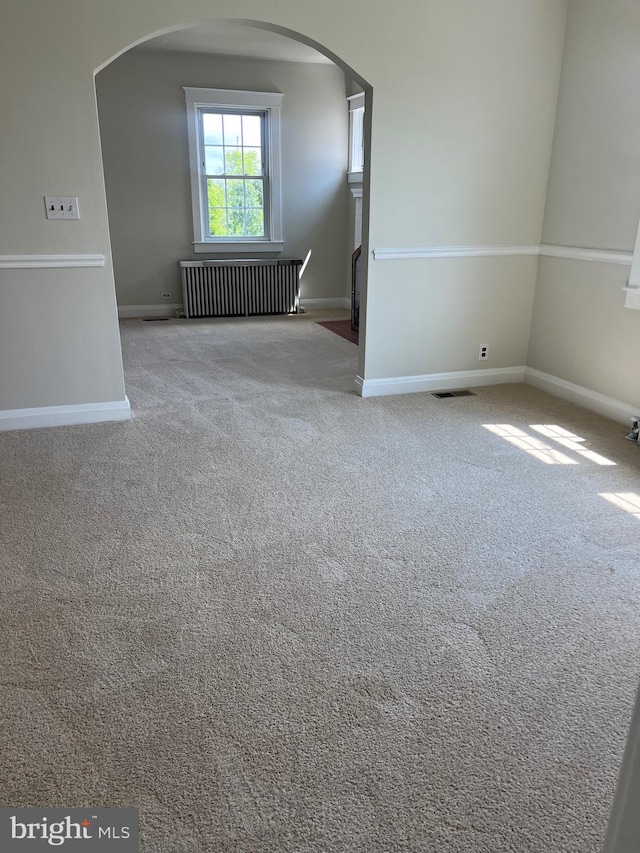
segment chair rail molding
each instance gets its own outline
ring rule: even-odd
[[[105,267],[105,254],[99,254],[25,254],[23,255],[0,255],[0,269],[37,269],[70,268],[94,268]]]
[[[633,253],[624,251],[545,244],[516,244],[510,245],[444,246],[412,247],[392,247],[374,248],[372,252],[374,260],[425,259],[471,257],[532,256],[541,256],[631,266],[633,259]]]
[[[373,249],[373,259],[378,260],[385,260],[431,258],[487,257],[522,255],[539,255],[539,245],[479,246],[441,246],[419,247],[389,247]]]
[[[541,256],[613,264],[617,264],[631,266],[633,257],[633,253],[614,250],[598,249],[553,245],[541,244],[539,248],[539,252]]]

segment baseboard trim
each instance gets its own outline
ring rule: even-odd
[[[124,305],[118,306],[118,315],[119,319],[134,319],[157,318],[163,318],[168,317],[175,318],[177,309],[182,308],[182,304],[166,303],[165,304],[145,305]]]
[[[545,392],[578,405],[614,421],[628,425],[631,417],[640,413],[640,406],[634,408],[628,404],[554,376],[532,368],[528,367],[525,370],[525,382]]]
[[[317,310],[346,309],[350,309],[351,305],[350,299],[345,297],[339,298],[322,298],[300,299],[300,306],[307,310]]]
[[[640,404],[635,407],[623,402],[530,367],[521,366],[508,368],[486,369],[366,380],[359,376],[355,377],[354,390],[362,397],[371,397],[457,389],[465,387],[478,387],[498,384],[523,382],[559,398],[564,399],[616,422],[628,425],[631,418],[640,414]]]
[[[524,381],[525,367],[515,367],[459,371],[435,374],[409,376],[367,380],[357,375],[355,382],[355,390],[362,397],[382,396],[456,389],[468,387],[477,387],[507,383],[520,383]]]
[[[131,409],[129,401],[126,396],[124,400],[98,403],[18,409],[0,411],[0,431],[5,431],[86,424],[116,421],[122,421],[131,419]]]

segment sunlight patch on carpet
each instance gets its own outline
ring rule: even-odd
[[[514,426],[507,424],[484,424],[485,429],[502,438],[511,444],[525,451],[546,464],[560,464],[569,465],[578,464],[577,460],[572,459],[556,450],[556,449],[537,438],[529,435],[524,431]]]
[[[560,444],[564,447],[575,452],[582,457],[599,465],[608,466],[615,466],[616,463],[599,454],[587,449],[580,443],[586,440],[557,425],[531,425],[531,429]]]
[[[640,496],[635,493],[600,493],[600,496],[611,503],[618,508],[624,510],[640,521]]]

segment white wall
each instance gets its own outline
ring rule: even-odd
[[[302,282],[302,298],[343,298],[345,287],[344,257],[348,239],[348,191],[346,180],[348,145],[348,117],[344,72],[335,65],[268,61],[137,49],[123,55],[97,75],[96,85],[118,305],[158,305],[163,292],[172,291],[174,302],[182,302],[178,261],[202,259],[194,253],[184,86],[282,92],[282,174],[284,248],[281,256],[305,258],[312,251]],[[217,257],[214,249],[205,257]]]
[[[537,263],[536,257],[518,257],[433,259],[425,261],[407,260],[374,262],[374,266],[392,263],[395,277],[393,281],[370,288],[368,296],[367,333],[370,347],[367,352],[367,362],[373,365],[371,378],[389,378],[425,374],[429,375],[482,368],[498,369],[525,365]],[[490,360],[478,363],[479,343],[490,343]]]
[[[640,794],[640,690],[636,696],[635,705],[614,801],[609,821],[603,853],[637,853],[640,843],[640,812],[638,805]]]
[[[561,61],[565,6],[558,2],[468,3],[426,4],[421,22],[415,26],[423,46],[403,56],[404,79],[401,85],[391,69],[392,57],[374,88],[370,248],[538,244],[540,238]],[[370,262],[367,298],[365,380],[524,365],[536,271],[530,257],[504,258],[383,260]],[[387,168],[400,163],[403,132],[408,133],[411,169]],[[479,365],[477,355],[479,343],[490,343],[490,360]],[[402,98],[393,99],[400,86]]]
[[[543,231],[543,243],[632,252],[640,215],[640,102],[637,95],[640,76],[640,5],[634,0],[570,0],[562,76]],[[545,258],[540,262],[528,359],[529,366],[628,405],[631,413],[640,405],[640,383],[637,366],[640,335],[640,311],[625,309],[623,287],[629,279],[629,266],[567,259]]]
[[[563,68],[543,234],[544,243],[633,252],[640,211],[640,104],[637,93],[640,76],[640,5],[634,0],[570,0]],[[543,258],[539,266],[529,357],[530,366],[628,404],[630,412],[640,409],[640,372],[638,368],[638,343],[640,339],[640,311],[625,309],[622,289],[629,277],[629,266],[565,259]],[[640,698],[638,694],[605,846],[604,853],[635,853],[640,847]]]
[[[83,299],[55,317],[58,337],[66,343],[42,357],[37,344],[47,334],[46,319],[32,310],[33,292],[22,287],[21,270],[0,272],[0,299],[10,298],[17,319],[10,335],[0,335],[0,357],[7,389],[2,399],[3,407],[43,405],[43,385],[49,401],[115,400],[122,395],[122,377],[117,356],[118,337],[93,79],[94,71],[135,42],[173,27],[220,17],[260,20],[304,34],[341,58],[374,93],[368,110],[371,121],[370,174],[364,176],[371,207],[365,225],[369,248],[437,245],[535,243],[539,240],[562,49],[565,3],[558,0],[410,0],[391,6],[382,0],[300,0],[296,4],[270,0],[59,0],[54,4],[41,0],[0,0],[0,109],[3,116],[0,254],[102,252],[108,257],[105,270],[82,273]],[[476,345],[485,335],[485,316],[470,316],[465,299],[487,305],[509,293],[489,342],[506,364],[522,361],[522,346],[512,332],[527,325],[534,271],[528,257],[488,267],[485,258],[460,266],[455,258],[447,262],[447,273],[431,261],[369,261],[370,277],[366,300],[366,356],[360,347],[360,374],[365,378],[427,374],[440,369],[442,352],[455,353],[455,368],[477,368]],[[82,218],[78,223],[50,223],[44,217],[42,195],[79,195]],[[31,280],[61,305],[71,296],[58,279],[38,273]],[[91,390],[76,372],[76,362],[91,363]],[[429,316],[429,291],[438,294],[441,323]],[[16,338],[22,341],[23,362],[14,361]],[[405,301],[406,313],[396,310],[399,293]],[[417,311],[427,314],[424,326],[414,317]],[[82,326],[91,320],[91,336]]]

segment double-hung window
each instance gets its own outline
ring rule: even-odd
[[[280,168],[280,107],[282,94],[185,88],[185,97],[187,105],[194,237],[194,251],[199,252],[282,251]]]

